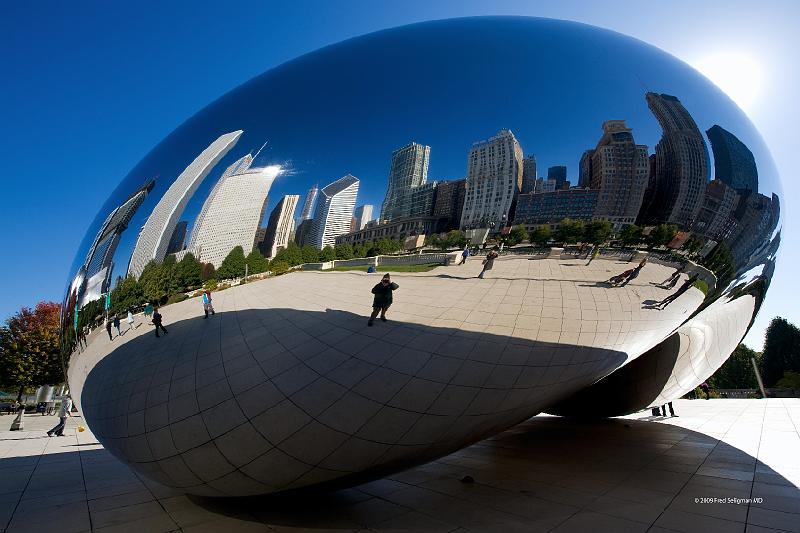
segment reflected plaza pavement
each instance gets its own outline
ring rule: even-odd
[[[713,400],[676,400],[677,418],[653,418],[647,413],[587,422],[540,415],[496,436],[424,465],[361,485],[339,491],[230,499],[193,497],[165,487],[136,473],[101,447],[90,432],[76,433],[75,426],[81,418],[70,420],[64,439],[42,436],[52,424],[53,417],[30,416],[23,432],[0,431],[0,529],[8,532],[37,531],[54,527],[61,532],[102,531],[192,532],[289,531],[419,531],[432,532],[499,531],[698,532],[761,532],[798,531],[800,516],[800,470],[795,460],[800,452],[800,399]],[[471,475],[473,484],[461,481]]]

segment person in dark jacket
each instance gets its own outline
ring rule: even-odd
[[[495,259],[500,255],[495,251],[493,250],[488,253],[486,257],[483,261],[483,268],[477,278],[483,279],[486,272],[492,269]]]
[[[160,337],[159,333],[159,329],[161,329],[165,335],[169,332],[162,326],[162,316],[159,311],[158,308],[154,308],[154,310],[152,318],[152,322],[155,326],[155,333],[156,337]]]
[[[656,304],[655,303],[655,307],[663,309],[668,305],[690,289],[698,279],[698,275],[694,275],[684,282],[684,283],[677,291]]]
[[[386,312],[393,302],[393,291],[398,289],[399,285],[392,282],[388,273],[383,276],[381,281],[370,291],[374,294],[373,309],[367,326],[373,326],[373,323],[379,312],[381,314],[380,319],[385,322],[387,321],[385,316]]]
[[[106,322],[106,329],[110,340],[113,340],[112,334],[113,320],[110,316]]]

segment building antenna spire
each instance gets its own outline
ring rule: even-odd
[[[255,161],[255,160],[263,149],[268,143],[268,139],[259,149],[253,157],[253,161]]]

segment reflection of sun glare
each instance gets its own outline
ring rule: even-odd
[[[762,78],[762,69],[760,64],[746,54],[735,52],[720,52],[703,57],[693,62],[693,66],[711,80],[725,92],[745,111],[751,111],[758,97]]]

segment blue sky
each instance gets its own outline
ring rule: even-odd
[[[0,9],[0,65],[8,82],[0,85],[3,103],[2,138],[0,219],[6,231],[7,260],[0,262],[3,298],[0,302],[0,317],[6,317],[21,305],[33,305],[40,299],[60,300],[73,254],[88,225],[114,186],[151,148],[191,115],[229,90],[276,65],[324,45],[380,29],[425,20],[469,15],[512,14],[572,19],[616,30],[660,47],[682,59],[695,63],[713,52],[735,49],[749,53],[763,68],[764,83],[748,113],[766,140],[782,176],[788,205],[782,257],[768,298],[747,341],[758,348],[767,321],[776,314],[800,323],[792,300],[794,284],[786,268],[798,259],[792,201],[798,194],[794,135],[798,117],[793,91],[800,81],[794,56],[799,43],[795,28],[800,8],[793,2],[703,2],[671,2],[669,10],[662,5],[633,2],[492,2],[491,7],[485,2],[300,2],[236,2],[222,10],[219,4],[187,2],[122,4],[45,2],[33,5],[4,3]]]

